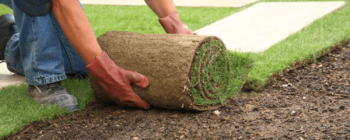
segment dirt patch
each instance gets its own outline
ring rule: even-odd
[[[233,93],[226,90],[231,89],[228,81],[231,79],[230,73],[228,72],[229,62],[229,56],[224,45],[220,39],[214,36],[210,36],[163,34],[149,34],[130,32],[109,31],[101,36],[97,39],[101,47],[111,58],[119,66],[128,70],[138,72],[148,77],[150,83],[148,88],[144,89],[134,85],[132,86],[135,93],[139,95],[146,102],[155,107],[173,109],[196,110],[207,110],[220,108],[225,100],[221,98],[228,97],[225,93]],[[92,89],[97,99],[106,103],[112,103],[105,94],[103,90],[97,83],[93,76],[89,76]],[[200,85],[204,84],[204,86],[195,86],[193,83]],[[219,78],[211,78],[213,77],[221,77]]]
[[[284,139],[350,139],[350,122],[348,118],[350,117],[350,83],[349,78],[350,48],[347,44],[342,47],[334,50],[318,59],[317,63],[308,65],[288,72],[285,76],[269,84],[259,93],[242,94],[240,97],[236,97],[225,106],[219,109],[221,115],[215,115],[213,111],[199,112],[187,112],[154,108],[148,110],[144,110],[128,108],[115,105],[106,105],[99,102],[93,102],[88,105],[90,109],[67,121],[62,120],[54,123],[43,123],[37,122],[28,127],[32,129],[24,129],[20,134],[7,138],[10,139],[83,139],[137,139],[180,139],[273,139],[277,138]]]

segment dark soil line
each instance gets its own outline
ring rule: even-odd
[[[273,73],[272,75],[265,83],[261,84],[259,82],[255,81],[247,81],[244,85],[242,89],[244,91],[260,91],[267,85],[280,78],[291,70],[294,70],[301,67],[314,62],[317,61],[312,59],[316,57],[312,55],[310,55],[307,59],[294,62],[295,63],[290,64],[289,68],[283,70],[279,73]],[[317,56],[316,59],[321,57],[329,53],[333,50],[341,47],[348,44],[350,39],[348,39],[344,41],[343,42],[337,43],[330,48],[328,48],[317,53],[316,56]]]
[[[83,112],[72,115],[64,115],[45,122],[36,121],[22,130],[4,139],[137,139],[228,139],[272,139],[276,138],[287,139],[350,139],[350,122],[348,119],[350,116],[349,100],[350,96],[350,70],[349,66],[350,62],[350,47],[343,41],[342,46],[333,47],[331,52],[318,58],[316,64],[307,64],[286,72],[278,81],[271,82],[258,92],[254,92],[251,94],[242,94],[238,97],[233,98],[227,105],[219,109],[220,115],[208,111],[204,112],[190,112],[152,108],[149,110],[143,110],[124,107],[116,105],[108,105],[94,101],[89,103]]]

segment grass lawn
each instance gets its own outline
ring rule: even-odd
[[[350,38],[350,14],[350,6],[348,5],[337,12],[327,15],[284,40],[276,44],[263,53],[240,53],[230,52],[240,57],[236,59],[249,57],[252,61],[253,67],[249,73],[247,81],[256,83],[252,87],[257,88],[268,80],[273,73],[279,73],[288,68],[290,64],[296,61],[308,59],[309,57],[317,54],[321,51],[331,47],[334,44]],[[165,33],[159,23],[157,18],[147,6],[101,6],[85,5],[84,9],[96,35],[96,37],[110,30],[139,32],[148,33]],[[41,120],[48,119],[55,115],[67,113],[65,110],[57,106],[43,105],[38,104],[25,95],[26,94],[27,86],[23,84],[21,85],[8,87],[0,90],[0,94],[3,95],[0,99],[1,103],[0,112],[0,139],[21,129],[35,120]],[[243,10],[248,7],[242,8],[178,8],[178,11],[183,21],[193,30],[199,29],[209,24],[239,11]],[[94,99],[88,80],[76,81],[78,80],[65,80],[62,84],[70,93],[76,96],[82,109],[85,104]],[[10,13],[13,11],[0,4],[0,14]],[[290,0],[261,0],[266,2],[277,1],[292,1]],[[345,0],[348,4],[350,0]]]

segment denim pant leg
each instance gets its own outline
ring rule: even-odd
[[[5,4],[3,5],[10,7],[8,8],[12,8],[11,1],[12,0],[0,0],[0,4]]]
[[[6,46],[5,57],[9,70],[13,72],[25,75],[25,82],[31,85],[39,85],[51,83],[66,79],[66,74],[76,74],[87,75],[87,71],[85,67],[85,63],[68,42],[63,33],[55,17],[51,11],[47,14],[43,16],[31,16],[26,14],[19,10],[12,0],[12,8],[14,12],[16,24],[20,29],[20,33],[13,35]],[[0,3],[5,3],[4,0],[0,0]]]
[[[69,43],[60,26],[58,22],[53,13],[54,12],[50,12],[53,23],[55,25],[58,36],[62,44],[62,46],[61,48],[63,53],[62,54],[64,59],[64,63],[65,69],[66,74],[73,74],[88,75],[88,72],[86,68],[85,69],[86,64],[83,60],[73,48],[70,43]],[[83,5],[79,2],[80,5],[83,10]]]

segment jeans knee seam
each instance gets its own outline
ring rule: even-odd
[[[36,33],[34,28],[35,28],[34,22],[32,20],[32,16],[28,15],[24,15],[26,16],[30,16],[30,18],[29,18],[31,22],[32,26],[33,33],[33,37],[34,39],[35,45],[38,45],[38,42],[36,41],[38,41],[36,37]],[[36,51],[35,47],[32,48],[34,49],[33,52],[34,53],[33,56],[34,57],[32,61],[33,65],[33,67],[36,71],[36,72],[40,77],[40,73],[38,73],[38,70],[36,66],[37,66],[35,59],[36,61]]]

